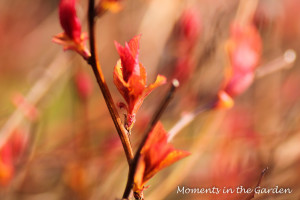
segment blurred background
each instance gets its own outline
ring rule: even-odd
[[[115,13],[108,12],[97,21],[97,44],[99,48],[99,56],[106,80],[116,103],[123,100],[113,83],[113,69],[118,59],[118,55],[114,45],[114,40],[122,44],[138,34],[142,34],[139,59],[146,68],[148,76],[148,84],[152,83],[158,73],[166,76],[169,80],[175,77],[180,80],[181,85],[161,120],[168,131],[186,114],[212,101],[224,83],[226,76],[226,69],[230,64],[226,48],[233,22],[252,16],[251,23],[259,32],[262,47],[255,77],[250,87],[234,98],[234,107],[230,109],[211,109],[198,115],[191,123],[179,131],[171,142],[177,148],[191,152],[190,156],[161,171],[148,183],[149,187],[145,192],[145,200],[198,199],[239,200],[252,198],[247,194],[176,194],[177,187],[204,188],[215,186],[220,188],[237,186],[254,187],[258,184],[262,171],[268,167],[260,183],[261,187],[272,188],[276,186],[293,189],[291,194],[266,194],[254,195],[253,199],[262,200],[291,200],[300,199],[300,113],[300,70],[299,61],[295,56],[300,54],[300,0],[122,0],[122,11]],[[0,167],[0,199],[48,200],[53,199],[112,199],[121,198],[124,190],[128,171],[125,155],[102,96],[89,66],[80,56],[73,52],[63,52],[62,47],[52,42],[52,37],[61,31],[57,11],[59,0],[0,0]],[[168,87],[166,84],[152,92],[137,113],[137,121],[133,129],[131,139],[135,150],[147,125]],[[86,19],[87,1],[78,1],[77,13],[82,23],[83,32],[87,30]],[[241,59],[248,63],[247,57]],[[120,110],[120,116],[125,111]]]

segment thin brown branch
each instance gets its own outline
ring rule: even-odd
[[[93,0],[89,0],[88,15],[89,36],[91,56],[88,61],[92,68],[97,80],[97,82],[100,88],[104,98],[117,131],[122,143],[126,156],[128,163],[129,164],[130,164],[133,158],[133,153],[129,138],[127,132],[124,127],[120,118],[109,90],[104,78],[101,67],[98,60],[96,47],[95,30],[95,6],[94,8],[95,1]]]
[[[250,195],[251,196],[249,196],[244,200],[250,200],[254,198],[255,194],[255,188],[257,188],[259,186],[260,186],[262,179],[267,171],[268,171],[268,167],[264,168],[266,169],[263,169],[260,175],[258,182],[253,190]]]
[[[172,83],[171,87],[163,100],[154,115],[148,127],[145,132],[144,138],[140,144],[138,149],[130,166],[130,168],[127,182],[125,190],[123,195],[123,199],[128,199],[132,189],[134,180],[134,175],[136,171],[139,158],[140,158],[140,153],[148,138],[150,133],[157,123],[162,115],[173,96],[176,89],[179,85],[179,83],[175,78],[172,82]]]

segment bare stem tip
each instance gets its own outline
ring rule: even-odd
[[[180,85],[179,81],[177,79],[173,79],[172,82],[173,87],[178,88]]]
[[[296,59],[297,56],[296,53],[293,49],[289,49],[287,50],[286,50],[284,54],[284,58],[285,62],[289,63],[293,63]]]

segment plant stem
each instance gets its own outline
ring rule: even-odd
[[[255,72],[255,78],[257,79],[262,78],[277,71],[285,69],[289,69],[295,61],[297,56],[295,51],[291,49],[289,49],[285,51],[283,55],[277,58],[263,66],[259,67],[258,68]],[[217,100],[218,99],[214,99],[212,102],[205,105],[200,106],[196,109],[193,111],[186,114],[180,119],[179,119],[176,123],[168,133],[168,142],[172,140],[176,134],[193,121],[196,117],[202,113],[211,109],[212,109]]]
[[[255,188],[257,188],[259,186],[260,186],[262,179],[267,171],[268,171],[269,168],[267,167],[264,169],[263,169],[258,180],[258,182],[255,187],[254,189],[253,187],[253,190],[251,194],[250,192],[250,196],[244,200],[250,200],[254,198],[255,194]]]
[[[118,113],[107,85],[104,78],[101,67],[98,60],[96,47],[95,36],[95,6],[94,8],[95,1],[93,0],[89,0],[88,13],[89,38],[90,44],[91,57],[89,58],[88,62],[91,66],[96,77],[97,81],[102,93],[113,121],[116,128],[124,149],[129,166],[133,158],[133,153],[129,138],[126,130],[123,125]]]
[[[208,111],[213,108],[217,100],[215,99],[210,102],[210,103],[200,106],[191,112],[186,114],[176,122],[176,123],[168,132],[168,142],[170,142],[174,137],[176,135],[185,127],[190,123],[198,116],[202,113],[206,111]]]
[[[57,81],[59,79],[68,71],[70,63],[64,55],[58,55],[52,62],[41,76],[34,84],[26,95],[25,98],[26,103],[27,103],[34,107],[39,104],[48,93],[51,88]],[[21,107],[17,107],[15,111],[9,117],[0,130],[0,149],[3,147],[14,131],[26,118],[22,111]]]
[[[140,144],[138,149],[130,166],[128,178],[125,190],[123,195],[123,199],[128,199],[132,189],[134,181],[134,176],[137,168],[138,160],[139,160],[141,151],[145,144],[149,136],[149,135],[159,120],[173,96],[176,89],[179,85],[179,83],[175,78],[172,82],[172,83],[171,87],[165,97],[156,111],[148,127],[145,132],[144,138]]]
[[[280,56],[266,64],[260,67],[259,66],[255,72],[255,78],[262,78],[266,76],[274,73],[279,71],[280,70],[288,69],[292,67],[296,60],[297,56],[296,52],[294,50],[290,49],[289,49],[285,51],[283,55]]]

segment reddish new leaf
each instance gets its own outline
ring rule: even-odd
[[[164,129],[161,123],[158,123],[151,132],[141,152],[141,155],[138,163],[137,170],[134,177],[134,185],[133,190],[136,196],[141,195],[142,197],[142,193],[145,188],[145,183],[155,175],[159,171],[169,166],[179,160],[189,155],[189,153],[185,151],[175,149],[172,145],[167,143],[167,137],[168,139],[167,133]]]
[[[258,65],[261,54],[262,42],[259,34],[255,26],[251,24],[241,25],[237,23],[233,23],[231,28],[231,32],[230,37],[226,45],[226,50],[228,54],[229,61],[229,65],[226,70],[225,79],[222,89],[219,94],[219,105],[226,105],[220,107],[230,107],[234,104],[227,100],[231,99],[247,90],[254,80],[254,76],[255,70]],[[221,102],[225,100],[229,102]]]
[[[142,64],[140,63],[138,58],[139,52],[139,48],[140,34],[129,41],[129,43],[126,42],[124,47],[119,44],[120,43],[115,42],[116,48],[120,56],[120,58],[115,67],[114,72],[114,83],[126,102],[127,106],[126,105],[127,112],[125,126],[129,131],[132,128],[135,122],[135,116],[138,110],[142,104],[145,98],[150,94],[152,90],[166,82],[166,78],[164,76],[158,75],[155,82],[147,87],[146,84],[146,80],[147,76],[146,71]],[[123,109],[125,104],[121,104]]]
[[[53,37],[53,42],[63,45],[65,51],[66,50],[73,50],[77,52],[81,55],[86,59],[90,56],[90,52],[88,50],[85,45],[85,42],[87,38],[87,34],[85,33],[81,33],[81,25],[76,13],[76,0],[61,0],[59,6],[59,15],[60,23],[64,31],[64,32],[57,35]]]

